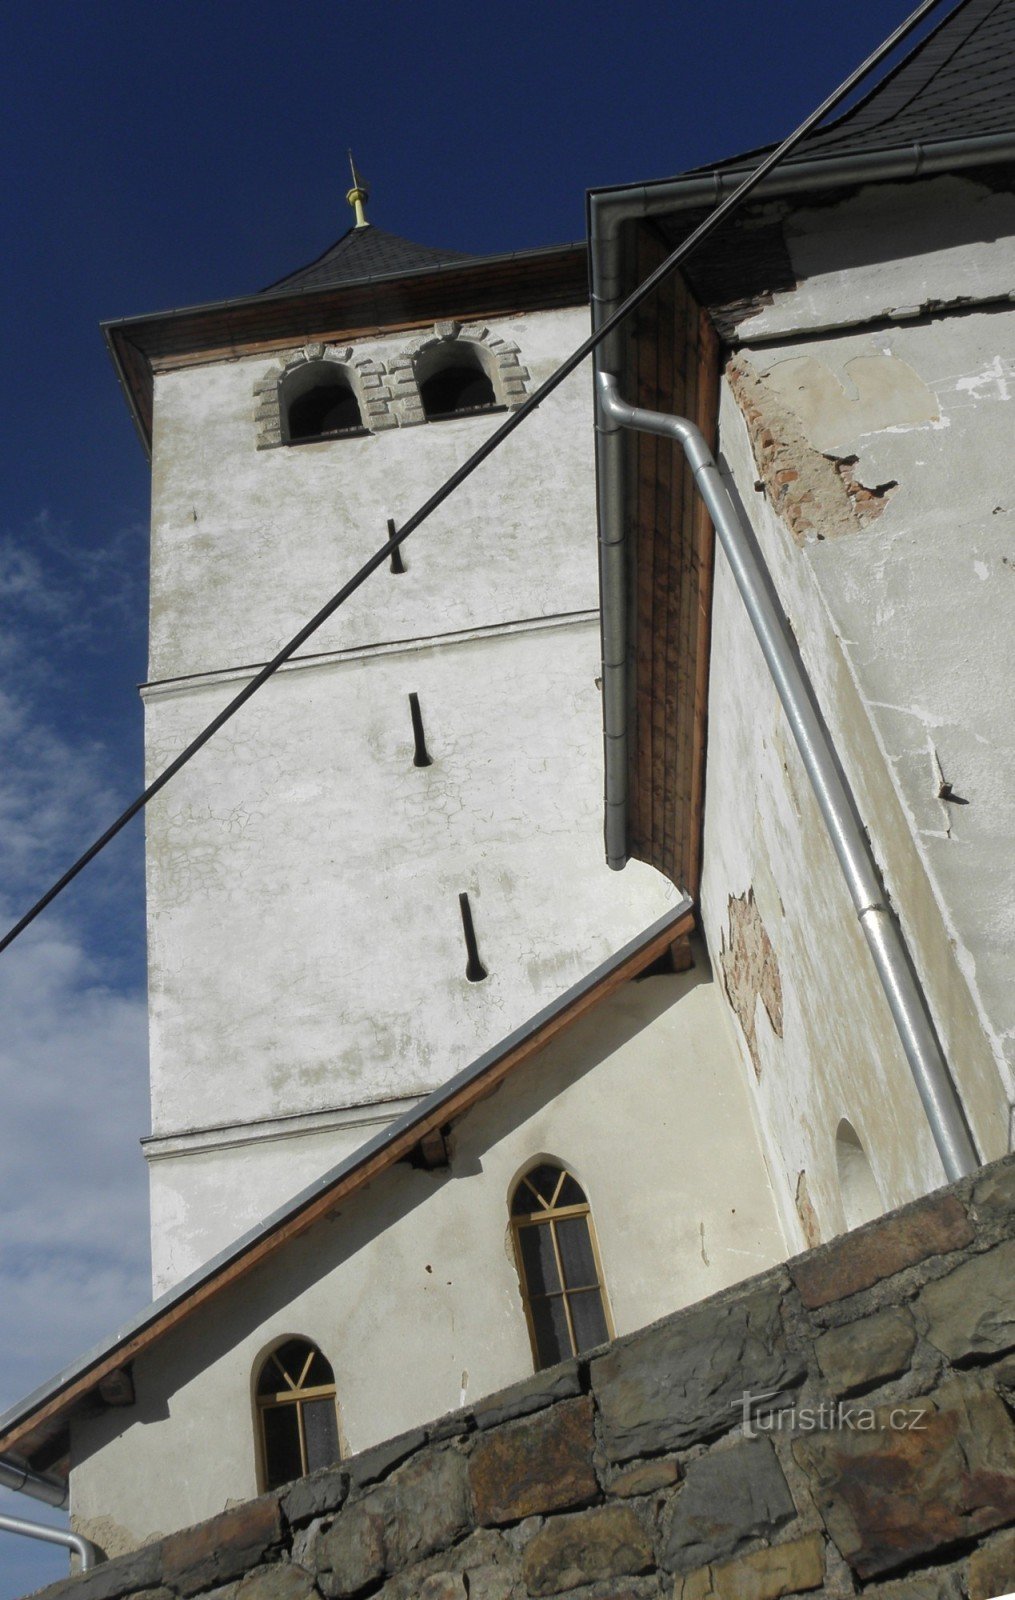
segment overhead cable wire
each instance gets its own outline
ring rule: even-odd
[[[646,300],[658,286],[705,239],[709,237],[806,135],[847,98],[863,79],[937,7],[942,0],[925,0],[813,112],[742,181],[532,394],[518,409],[512,412],[375,553],[255,675],[38,900],[0,940],[0,953],[7,949],[41,913],[193,757],[395,551],[437,510],[622,322]]]

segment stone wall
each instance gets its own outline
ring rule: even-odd
[[[481,1403],[45,1591],[46,1600],[312,1600],[377,1595],[397,1600],[512,1600],[561,1595],[591,1600],[777,1600],[786,1595],[873,1596],[886,1600],[983,1600],[1015,1590],[1015,1156],[968,1179],[583,1358],[537,1375]],[[756,1398],[745,1422],[744,1391]]]

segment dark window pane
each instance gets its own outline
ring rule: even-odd
[[[300,1448],[296,1405],[280,1405],[266,1408],[263,1413],[265,1448],[266,1489],[270,1489],[301,1476],[303,1471]]]
[[[337,1462],[339,1454],[336,1411],[334,1401],[329,1397],[304,1402],[302,1406],[307,1459],[307,1471],[311,1472]]]
[[[549,1224],[533,1224],[519,1228],[519,1239],[525,1278],[525,1287],[529,1298],[561,1289]]]
[[[511,1209],[511,1215],[524,1215],[539,1210],[539,1202],[526,1182],[522,1180],[517,1186],[512,1200]]]
[[[571,1343],[562,1297],[545,1298],[531,1301],[531,1315],[535,1333],[539,1368],[547,1367],[572,1355]]]
[[[600,1291],[596,1289],[568,1296],[578,1352],[582,1352],[606,1341],[609,1338]]]
[[[330,1364],[319,1350],[315,1350],[307,1373],[303,1381],[303,1387],[309,1388],[335,1384],[333,1370]]]
[[[280,1375],[284,1373],[294,1385],[298,1382],[307,1359],[314,1347],[308,1341],[300,1339],[288,1340],[274,1352],[274,1362],[278,1366],[272,1366],[272,1391],[288,1390],[289,1386]]]
[[[534,1188],[546,1206],[550,1205],[561,1177],[562,1168],[548,1164],[544,1164],[534,1169],[526,1175],[527,1182]]]
[[[565,1177],[556,1201],[557,1205],[562,1207],[586,1203],[586,1196],[580,1186],[569,1173]]]
[[[598,1283],[587,1216],[579,1216],[555,1221],[553,1225],[556,1230],[565,1283],[569,1289],[590,1287]]]

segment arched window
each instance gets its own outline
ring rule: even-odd
[[[365,434],[360,406],[349,378],[343,369],[328,361],[317,361],[303,365],[290,374],[284,385],[282,411],[285,439],[290,443],[352,435]]]
[[[314,1344],[296,1337],[285,1342],[265,1358],[258,1376],[256,1392],[264,1486],[268,1490],[336,1462],[340,1457],[333,1369]]]
[[[428,421],[485,411],[497,407],[497,401],[492,381],[477,350],[470,344],[455,341],[430,346],[419,354],[416,364],[416,374],[424,415]]]
[[[542,1163],[524,1175],[517,1184],[511,1201],[511,1225],[536,1370],[598,1345],[611,1336],[599,1258],[587,1198],[574,1177],[558,1164]]]

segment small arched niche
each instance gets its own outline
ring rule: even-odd
[[[860,1139],[850,1122],[844,1118],[838,1125],[835,1142],[837,1172],[842,1206],[847,1228],[851,1230],[883,1214],[884,1208],[871,1165]]]
[[[424,416],[427,421],[441,420],[457,416],[466,416],[501,408],[498,404],[494,385],[482,354],[476,345],[459,339],[427,345],[416,357],[414,369]]]
[[[321,360],[306,363],[288,373],[282,385],[281,410],[283,440],[291,444],[366,434],[359,401],[349,374],[343,367],[331,361]]]

